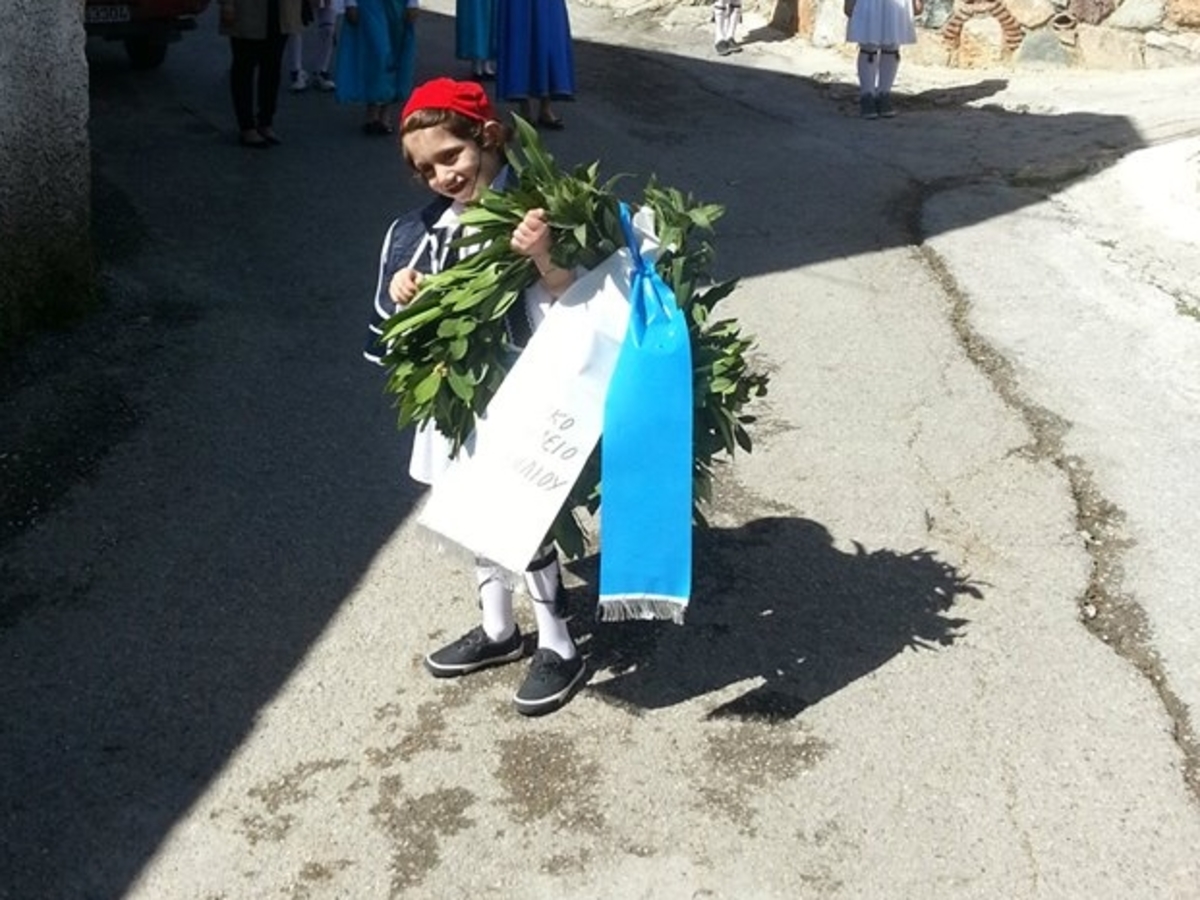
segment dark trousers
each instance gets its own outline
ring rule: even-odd
[[[244,131],[258,127],[267,128],[273,124],[281,82],[281,66],[288,35],[276,33],[263,40],[254,40],[231,37],[232,59],[230,82],[233,104],[239,128]],[[255,87],[257,86],[257,113],[255,107]]]

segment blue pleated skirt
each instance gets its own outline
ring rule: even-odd
[[[341,102],[375,104],[393,104],[405,100],[411,92],[415,75],[416,47],[414,27],[405,18],[406,0],[359,0],[357,26],[343,22],[338,36],[336,74],[336,97]]]
[[[565,0],[497,0],[497,95],[501,100],[516,101],[528,98],[549,97],[557,99],[571,99],[575,92],[575,76],[570,26]]]

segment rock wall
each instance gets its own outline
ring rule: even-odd
[[[906,58],[922,64],[969,68],[1011,65],[1023,67],[1077,67],[1099,69],[1138,69],[1200,64],[1200,0],[925,0],[925,7],[918,19],[918,44],[906,52]],[[836,47],[845,43],[845,20],[841,0],[755,0],[755,6],[780,29],[800,35],[817,46]]]
[[[0,305],[0,352],[18,334],[33,325],[60,323],[90,302],[94,272],[90,238],[90,169],[87,127],[89,111],[88,78],[81,0],[4,0],[6,29],[0,44]]]

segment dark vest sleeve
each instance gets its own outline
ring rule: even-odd
[[[393,222],[385,237],[380,257],[379,275],[376,286],[364,355],[369,360],[379,363],[386,350],[379,342],[384,324],[396,309],[387,291],[392,277],[403,268],[413,268],[424,274],[432,274],[435,266],[429,243],[426,238],[450,200],[439,198],[424,208],[407,213]]]

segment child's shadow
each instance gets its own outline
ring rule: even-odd
[[[590,691],[632,709],[658,709],[755,679],[745,692],[717,705],[708,716],[776,720],[789,719],[908,648],[925,649],[951,645],[968,620],[945,615],[960,596],[982,597],[978,586],[926,549],[902,553],[887,550],[842,552],[834,547],[828,530],[813,521],[791,518],[765,518],[734,529],[698,530],[695,542],[695,586],[685,626],[661,622],[595,623],[592,601],[574,617],[593,674]],[[594,586],[596,558],[574,564],[571,570]]]

